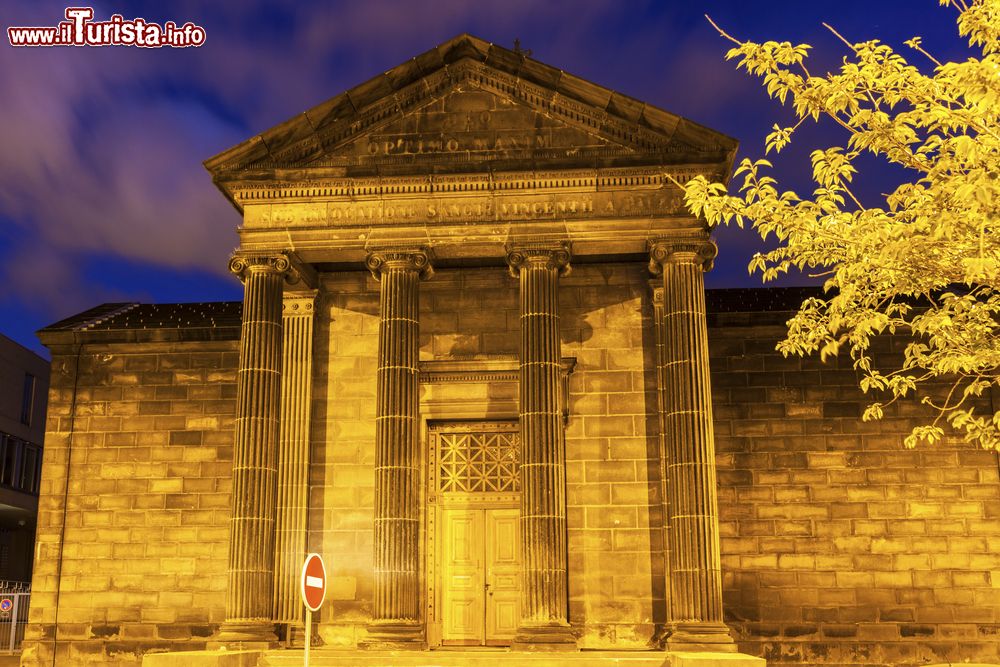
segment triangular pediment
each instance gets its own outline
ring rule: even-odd
[[[365,162],[390,165],[398,162],[423,163],[472,162],[502,159],[538,161],[571,157],[581,160],[638,154],[644,149],[626,140],[609,137],[581,123],[568,121],[502,92],[474,82],[466,81],[414,110],[393,116],[361,133],[304,160],[302,166],[348,166]]]
[[[206,161],[206,166],[218,184],[252,175],[259,178],[274,170],[332,169],[343,175],[402,175],[433,172],[463,173],[510,168],[568,168],[695,163],[720,165],[727,173],[737,141],[673,114],[589,82],[515,52],[467,35],[461,35]]]

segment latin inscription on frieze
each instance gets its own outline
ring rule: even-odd
[[[249,227],[268,228],[373,225],[443,224],[469,222],[553,220],[591,218],[638,217],[650,215],[671,215],[681,211],[682,203],[679,190],[662,190],[640,192],[599,192],[574,195],[503,196],[499,195],[453,197],[434,197],[419,199],[336,201],[246,206],[244,223]]]

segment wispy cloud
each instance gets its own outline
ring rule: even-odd
[[[789,38],[815,34],[820,21],[843,13],[839,2],[796,3],[744,2],[665,3],[653,0],[623,3],[618,0],[510,0],[499,4],[470,0],[381,0],[281,3],[265,0],[225,3],[105,0],[94,7],[98,19],[114,13],[156,21],[192,21],[206,27],[206,45],[186,50],[117,48],[14,49],[0,44],[0,127],[4,127],[4,150],[0,152],[0,270],[6,302],[48,310],[52,316],[105,299],[146,295],[145,286],[124,281],[116,289],[94,276],[94,256],[179,270],[193,269],[222,276],[228,254],[237,243],[238,215],[214,188],[200,161],[466,30],[510,47],[515,37],[539,59],[739,137],[751,149],[773,121],[774,108],[754,81],[722,59],[727,46],[701,17],[707,10],[742,36]],[[61,19],[65,3],[24,1],[4,4],[0,25],[53,25]],[[741,262],[754,243],[749,235],[721,235],[722,263]],[[871,23],[899,14],[891,7],[873,8],[843,28],[868,37]],[[26,279],[33,270],[44,279]]]

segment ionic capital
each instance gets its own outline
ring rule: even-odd
[[[383,248],[371,250],[366,260],[366,266],[376,279],[380,279],[382,274],[390,270],[413,271],[418,272],[421,279],[429,279],[433,274],[433,268],[428,250],[421,248]]]
[[[541,268],[558,270],[560,277],[568,274],[570,270],[571,249],[568,241],[559,243],[512,245],[507,247],[506,260],[509,266],[511,276],[517,277],[522,268]]]
[[[291,254],[286,251],[251,251],[239,250],[231,257],[228,268],[234,274],[244,283],[248,275],[252,273],[268,273],[282,275],[288,283],[293,284],[299,282],[303,277],[302,268]]]
[[[649,264],[649,271],[658,276],[662,271],[662,267],[667,264],[690,264],[699,265],[706,272],[712,269],[718,250],[716,245],[711,239],[670,239],[650,241],[649,246],[650,259]]]

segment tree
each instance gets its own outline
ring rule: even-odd
[[[914,428],[904,441],[907,447],[941,440],[947,422],[967,441],[988,449],[1000,449],[1000,413],[987,408],[990,391],[1000,391],[1000,226],[1000,0],[938,0],[958,11],[957,26],[978,55],[963,62],[938,62],[916,36],[906,43],[931,72],[925,73],[887,45],[875,40],[852,44],[828,27],[850,49],[838,72],[814,77],[806,66],[809,45],[770,41],[762,43],[736,40],[713,23],[722,36],[737,44],[726,56],[762,80],[770,97],[790,104],[797,122],[791,127],[774,126],[766,138],[765,153],[780,153],[803,123],[830,119],[843,129],[843,143],[811,152],[812,174],[816,187],[809,198],[779,189],[768,160],[741,160],[733,182],[743,178],[736,195],[727,194],[727,186],[698,177],[684,185],[687,207],[712,225],[750,222],[764,239],[775,234],[778,248],[755,255],[749,266],[768,282],[793,267],[825,278],[823,297],[807,299],[789,322],[787,336],[776,348],[785,355],[819,353],[823,360],[847,349],[859,376],[861,389],[875,399],[864,412],[864,420],[880,419],[887,404],[915,393],[936,410],[934,421]],[[864,205],[856,194],[855,163],[866,152],[904,168],[908,179],[875,206]],[[907,337],[902,363],[891,369],[877,368],[871,353],[872,338],[887,333]],[[935,393],[944,382],[948,391]]]

